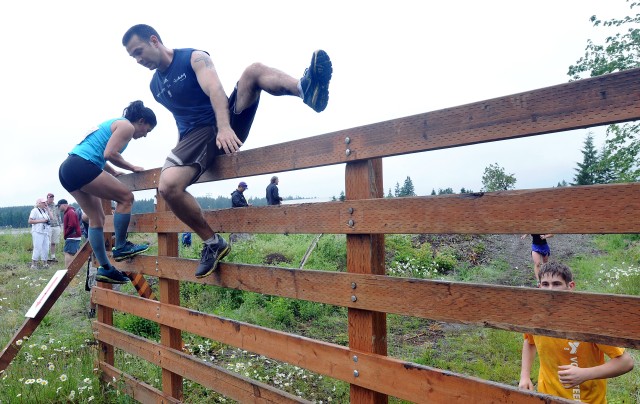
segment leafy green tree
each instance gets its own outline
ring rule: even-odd
[[[604,44],[597,44],[588,38],[584,56],[574,64],[570,66],[568,73],[572,81],[586,77],[594,77],[614,72],[640,67],[640,13],[634,15],[602,22],[594,15],[590,19],[594,27],[620,28],[620,32],[606,38]],[[597,170],[598,182],[630,182],[640,180],[640,168],[638,162],[638,158],[640,151],[640,123],[628,123],[620,125],[610,125],[607,129],[607,137]],[[632,2],[630,6],[631,10],[638,7],[640,3]]]
[[[598,163],[598,153],[595,147],[594,148],[593,136],[591,132],[589,132],[584,142],[584,146],[582,150],[583,160],[581,163],[577,163],[578,168],[575,168],[576,174],[572,185],[591,185],[597,183],[596,175]]]
[[[485,168],[482,178],[483,187],[483,191],[489,192],[514,189],[516,181],[514,174],[506,174],[505,170],[497,164],[491,164]]]

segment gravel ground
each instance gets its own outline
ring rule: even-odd
[[[531,236],[521,240],[521,235],[502,235],[486,235],[482,236],[487,249],[486,255],[494,259],[501,259],[508,263],[513,273],[498,281],[503,284],[518,285],[526,285],[534,281],[533,268],[533,262],[531,256]],[[548,240],[551,252],[551,260],[566,262],[574,256],[582,254],[599,254],[593,242],[593,234],[558,234]]]
[[[454,249],[458,258],[467,261],[473,266],[487,264],[493,261],[502,261],[506,263],[506,267],[497,279],[493,279],[489,282],[513,286],[535,286],[531,253],[531,236],[521,240],[521,235],[505,234],[471,235],[449,234],[442,235],[420,235],[415,237],[415,244],[421,244],[427,241],[435,250],[446,249]],[[574,256],[580,254],[597,254],[593,241],[593,235],[573,234],[558,234],[548,240],[551,251],[551,260],[565,262]]]

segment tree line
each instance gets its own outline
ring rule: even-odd
[[[27,221],[33,206],[14,206],[12,207],[0,207],[0,227],[25,228],[29,227]],[[209,210],[229,208],[232,206],[230,197],[219,196],[214,198],[210,197],[195,197],[202,207]],[[149,213],[155,211],[155,202],[153,198],[149,199],[136,200],[133,205],[132,212],[134,214]],[[263,206],[267,205],[266,198],[251,197],[247,199],[247,202],[255,206]],[[77,203],[70,204],[77,209]],[[300,199],[298,198],[288,197],[287,199]]]

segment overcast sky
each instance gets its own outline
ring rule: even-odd
[[[157,113],[158,125],[148,137],[131,142],[123,156],[132,163],[149,169],[161,166],[178,139],[174,118],[154,100],[148,87],[152,72],[136,64],[121,45],[122,34],[133,24],[146,23],[157,29],[166,47],[199,47],[210,53],[228,94],[246,66],[258,60],[299,78],[308,64],[313,50],[323,48],[330,54],[334,67],[329,106],[318,115],[295,97],[273,97],[265,94],[244,150],[564,83],[568,81],[567,68],[582,56],[588,39],[599,40],[612,31],[593,27],[588,18],[595,14],[603,20],[632,14],[625,0],[505,0],[429,2],[403,1],[328,1],[312,3],[297,1],[120,1],[39,1],[15,2],[0,15],[0,35],[4,57],[0,67],[3,106],[0,121],[3,141],[0,206],[30,205],[51,191],[59,198],[73,199],[58,182],[57,168],[92,125],[119,116],[130,101],[141,99]],[[383,162],[385,194],[410,175],[419,196],[441,188],[480,190],[484,168],[495,162],[517,177],[517,189],[552,187],[562,180],[571,181],[588,130],[578,131],[388,158]],[[338,195],[344,188],[344,165],[279,174],[281,195],[325,198]],[[229,196],[240,179],[191,186],[195,196]],[[270,175],[243,178],[250,186],[244,195],[262,197]],[[595,130],[597,148],[604,142],[604,128]],[[151,198],[152,192],[135,194],[138,199]]]

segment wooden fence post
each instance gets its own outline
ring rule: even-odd
[[[387,345],[386,314],[358,309],[348,308],[348,331],[350,348],[382,355],[387,355]],[[361,234],[359,235],[347,235],[346,239],[347,253],[347,272],[353,273],[385,275],[384,234]],[[382,178],[382,159],[373,159],[346,164],[345,184],[346,209],[349,209],[348,201],[358,199],[383,198],[384,194]],[[388,397],[384,394],[360,387],[352,384],[350,390],[350,403],[388,403]],[[357,298],[357,284],[349,287],[355,286],[353,293]],[[353,364],[356,371],[357,365]],[[351,224],[357,226],[357,223]]]
[[[159,278],[160,302],[167,304],[180,305],[180,281],[162,278]],[[179,375],[163,368],[162,371],[162,380],[163,392],[177,399],[182,400],[183,392],[183,378]],[[158,256],[166,256],[177,257],[179,250],[177,233],[158,233]],[[161,339],[161,344],[180,351],[182,347],[181,329],[160,325]],[[170,210],[165,201],[158,192],[156,212],[160,212]]]
[[[99,345],[99,360],[108,364],[114,366],[115,357],[114,356],[114,347],[101,341]],[[98,305],[96,317],[98,322],[108,325],[113,325],[113,308]],[[113,244],[113,239],[114,233],[105,231],[104,236],[105,247],[107,252],[111,251]],[[113,215],[112,205],[112,201],[104,199],[102,199],[102,205],[105,215]],[[107,283],[100,282],[100,287],[107,289],[112,289],[112,285]],[[97,263],[96,268],[101,264]]]

